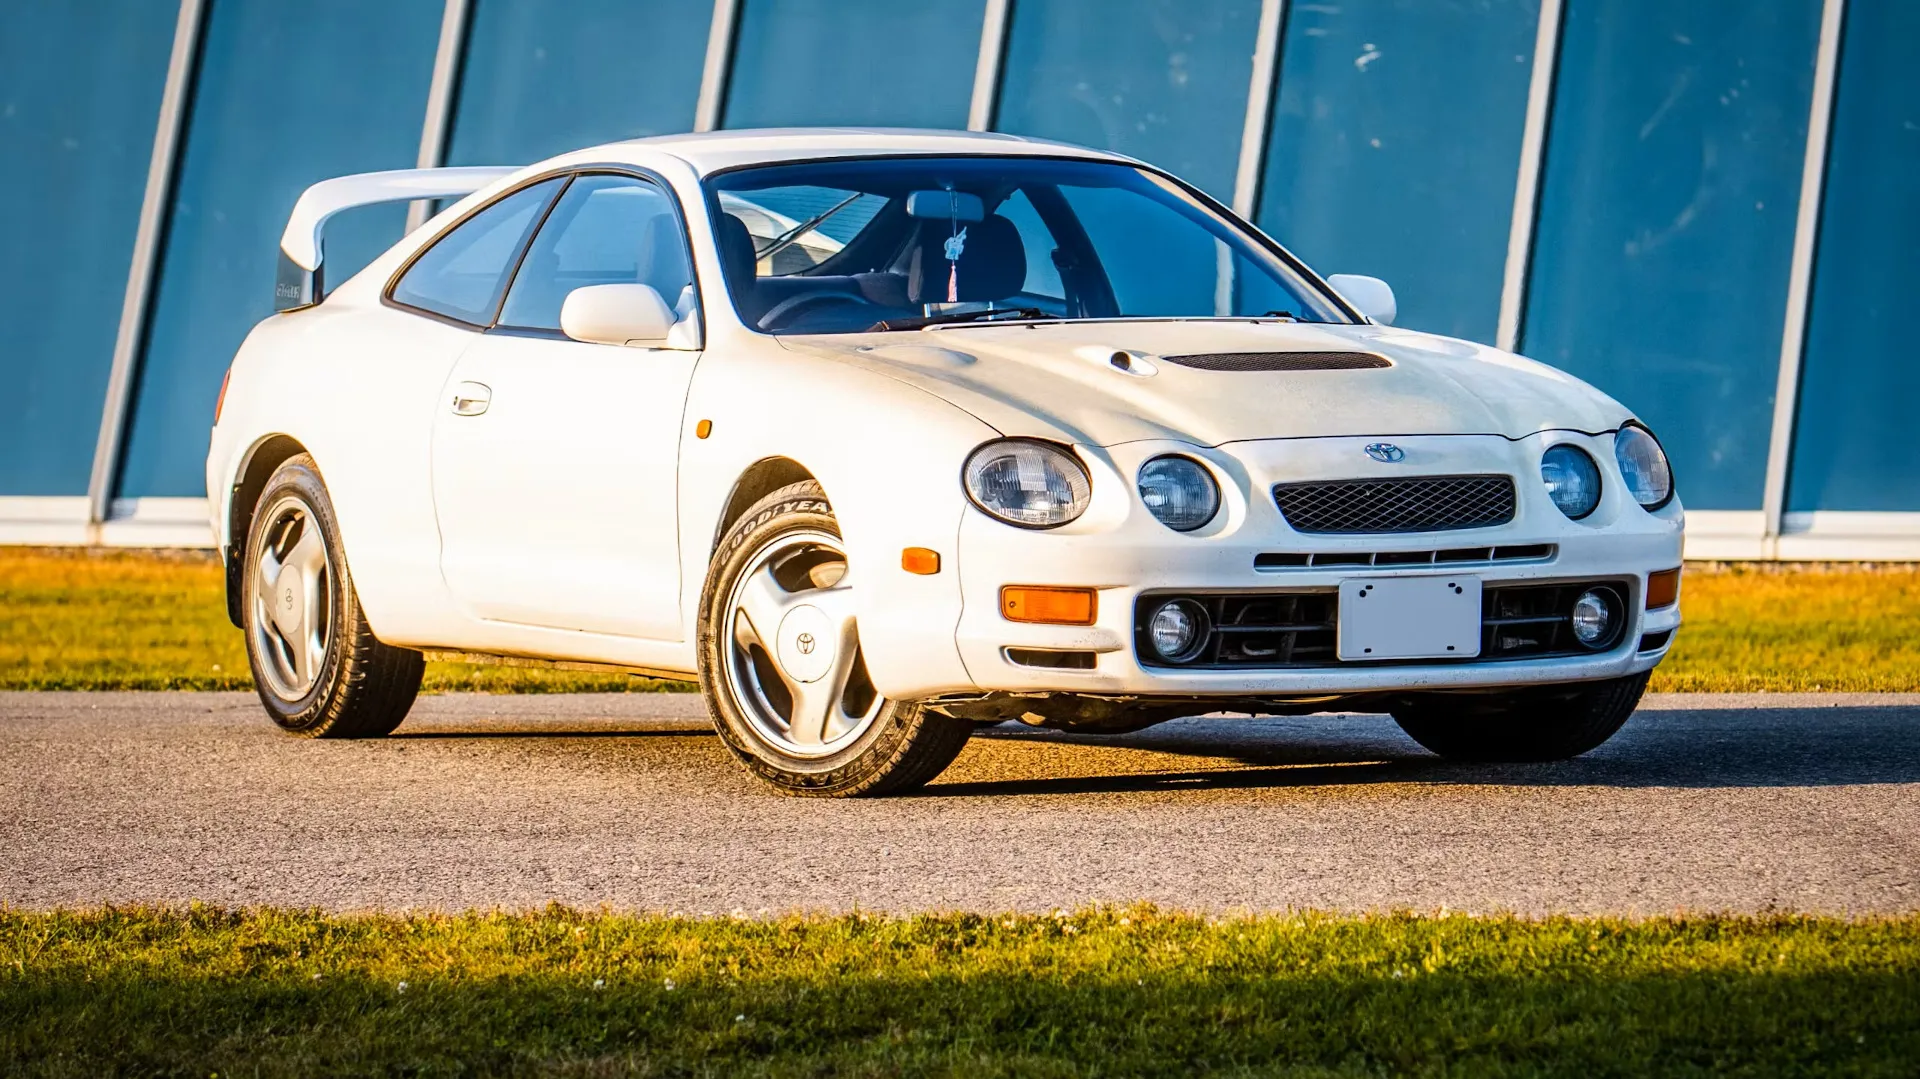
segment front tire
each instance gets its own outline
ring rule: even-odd
[[[330,497],[310,456],[303,453],[284,461],[270,477],[255,507],[245,545],[243,610],[248,654],[257,693],[275,725],[290,733],[319,738],[365,738],[386,736],[402,722],[417,694],[425,667],[421,652],[388,646],[375,638],[361,610],[347,566]]]
[[[1493,694],[1436,695],[1393,710],[1392,716],[1401,728],[1424,747],[1448,759],[1487,762],[1543,762],[1570,759],[1600,746],[1622,727],[1635,710],[1652,674],[1645,673],[1595,682],[1521,689]]]
[[[840,797],[897,793],[929,782],[957,757],[971,733],[972,723],[878,696],[867,675],[851,604],[855,580],[830,506],[819,484],[809,480],[780,488],[757,501],[730,529],[713,557],[702,597],[699,642],[701,686],[721,738],[752,775],[783,794]]]

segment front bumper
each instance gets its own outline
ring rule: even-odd
[[[1203,448],[1168,442],[1144,442],[1106,448],[1076,447],[1094,474],[1095,501],[1081,521],[1041,533],[1005,526],[977,512],[967,514],[958,540],[963,609],[956,636],[962,660],[979,690],[1137,696],[1291,698],[1354,693],[1459,689],[1606,679],[1650,670],[1666,655],[1680,622],[1679,606],[1644,611],[1646,576],[1680,565],[1683,515],[1677,501],[1650,514],[1629,499],[1612,462],[1611,436],[1547,431],[1519,441],[1495,436],[1428,436],[1394,439],[1406,452],[1406,460],[1387,465],[1367,459],[1362,448],[1375,438],[1272,440]],[[1439,573],[1472,575],[1485,584],[1608,581],[1626,595],[1628,623],[1616,646],[1600,652],[1554,657],[1385,663],[1336,662],[1310,667],[1182,669],[1144,663],[1135,645],[1136,604],[1143,593],[1337,590],[1342,579]],[[1385,477],[1502,472],[1515,476],[1519,502],[1514,520],[1496,527],[1383,535],[1309,535],[1292,530],[1270,496],[1272,484],[1298,479]],[[1209,463],[1221,484],[1224,504],[1215,521],[1193,534],[1177,534],[1153,519],[1133,495],[1133,477],[1143,462],[1164,453],[1184,453]],[[1583,521],[1570,521],[1551,503],[1537,478],[1540,453],[1559,441],[1583,446],[1603,469],[1601,506]],[[1077,586],[1098,588],[1098,613],[1090,627],[1010,623],[1000,614],[998,590],[1008,584]],[[1399,555],[1424,551],[1545,546],[1550,555],[1452,565],[1313,565],[1314,556]],[[1091,654],[1090,668],[1035,667],[1010,658],[1008,649]]]

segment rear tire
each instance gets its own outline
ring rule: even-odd
[[[255,507],[244,549],[243,608],[248,655],[256,690],[270,718],[284,731],[315,738],[366,738],[386,736],[402,722],[417,694],[425,666],[421,652],[385,645],[372,634],[353,587],[330,498],[310,456],[302,453],[283,462],[270,477]]]
[[[867,680],[849,603],[854,580],[830,505],[818,483],[807,481],[780,488],[759,500],[731,526],[712,559],[702,598],[698,645],[702,689],[722,740],[753,776],[782,794],[840,798],[898,793],[928,783],[955,759],[972,733],[973,723],[926,710],[917,704],[880,698]]]
[[[1602,681],[1522,689],[1496,694],[1434,695],[1391,712],[1401,729],[1430,751],[1448,759],[1487,762],[1543,762],[1569,759],[1596,748],[1617,732],[1634,712],[1650,678],[1650,672]]]

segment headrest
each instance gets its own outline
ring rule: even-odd
[[[996,214],[966,226],[966,235],[960,259],[957,263],[957,301],[999,301],[1019,291],[1025,282],[1028,267],[1024,245],[1016,227],[1006,218]],[[952,230],[947,222],[927,220],[921,223],[920,235],[909,264],[908,285],[910,300],[916,304],[948,302],[949,266],[944,249]]]
[[[730,286],[736,290],[753,288],[756,274],[756,245],[746,224],[734,215],[722,212],[717,221],[717,237],[723,270]]]

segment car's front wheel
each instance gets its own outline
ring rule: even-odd
[[[879,696],[867,675],[852,603],[858,575],[848,558],[830,506],[819,484],[809,481],[786,486],[762,498],[733,524],[714,555],[702,598],[699,646],[702,688],[722,739],[753,775],[783,793],[816,796],[877,795],[901,791],[929,782],[957,756],[971,733],[972,723]]]
[[[1617,732],[1634,712],[1652,672],[1601,681],[1527,688],[1487,694],[1434,695],[1392,710],[1398,726],[1423,746],[1445,758],[1493,762],[1536,762],[1564,760],[1595,749]]]
[[[375,638],[362,612],[347,566],[330,498],[310,456],[300,453],[277,467],[257,502],[246,540],[243,572],[246,643],[256,691],[272,720],[285,731],[311,737],[357,738],[385,736],[401,723],[416,697],[425,667],[421,652],[389,646]]]

